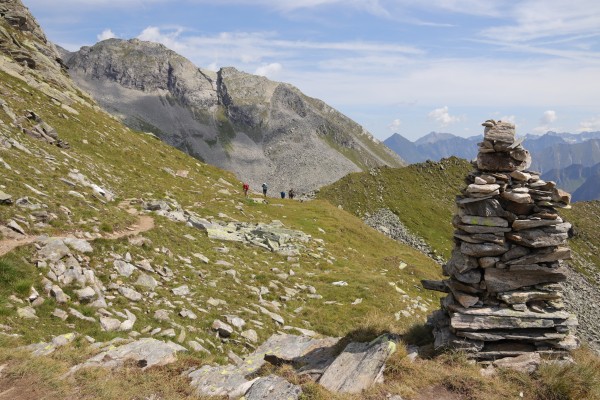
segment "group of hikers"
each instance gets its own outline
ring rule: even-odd
[[[246,181],[243,184],[243,190],[245,197],[248,197],[249,185]],[[262,190],[264,198],[265,197],[267,196],[268,187],[267,183],[263,183],[262,186]],[[295,192],[294,189],[290,189],[287,193],[288,197],[293,200],[295,196]],[[286,192],[281,190],[280,195],[282,199],[286,197]]]

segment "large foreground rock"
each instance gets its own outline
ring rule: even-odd
[[[300,393],[299,388],[280,378],[272,377],[258,379],[253,375],[267,362],[277,365],[288,364],[294,367],[297,373],[307,375],[331,391],[346,393],[357,393],[382,380],[384,366],[387,359],[396,350],[396,343],[392,337],[384,335],[369,343],[349,343],[341,354],[336,356],[336,346],[339,338],[330,338],[316,339],[305,336],[298,336],[283,334],[278,334],[271,337],[238,365],[216,366],[206,366],[186,374],[192,379],[191,385],[200,396],[227,396],[234,399],[245,394],[245,399],[297,399]]]
[[[383,372],[386,360],[396,349],[396,342],[386,335],[384,335],[369,343],[350,343],[344,350],[325,371],[319,382],[323,386],[329,390],[334,392],[351,393],[358,393],[374,384],[383,382]]]
[[[245,359],[241,365],[213,366],[207,365],[197,370],[191,372],[187,375],[192,379],[191,384],[199,395],[212,396],[227,396],[231,398],[242,396],[252,385],[255,381],[252,375],[268,362],[278,365],[286,363],[299,366],[299,371],[321,372],[333,361],[335,346],[339,340],[338,338],[330,338],[316,339],[305,336],[299,336],[284,334],[277,334],[272,336]]]

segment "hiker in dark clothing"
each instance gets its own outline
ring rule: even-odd
[[[263,194],[265,198],[267,194],[267,191],[268,187],[266,183],[263,183],[262,186]]]
[[[295,195],[295,193],[293,189],[290,189],[288,193],[288,197],[293,200],[293,199]]]
[[[284,199],[285,197],[285,193],[286,192],[282,191],[280,193],[281,198]]]

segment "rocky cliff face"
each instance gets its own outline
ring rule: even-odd
[[[293,86],[242,72],[232,68],[223,68],[216,73],[198,68],[188,60],[159,44],[134,40],[110,39],[82,49],[68,57],[69,72],[80,86],[91,93],[102,106],[125,121],[130,127],[152,132],[168,143],[204,161],[235,172],[240,179],[250,182],[252,188],[258,188],[262,182],[268,182],[273,192],[294,188],[298,191],[309,191],[337,180],[346,174],[380,165],[401,166],[404,162],[357,124],[321,101],[306,96]]]
[[[66,69],[56,48],[47,38],[37,22],[26,7],[19,0],[0,0],[0,69],[14,77],[24,80],[30,85],[40,90],[55,100],[67,105],[77,101],[81,101],[81,96],[76,95],[76,87],[66,73]],[[42,82],[51,82],[54,87]],[[60,88],[63,90],[56,90],[55,86]]]

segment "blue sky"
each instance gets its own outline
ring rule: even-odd
[[[190,59],[199,67],[216,70],[220,67],[229,66],[295,85],[307,95],[321,99],[353,119],[382,140],[396,131],[413,140],[432,131],[453,133],[464,137],[482,133],[481,122],[489,118],[510,120],[516,123],[519,134],[600,130],[600,0],[429,0],[425,1],[395,0],[23,0],[41,24],[50,40],[72,51],[108,37],[135,38],[160,42]]]

